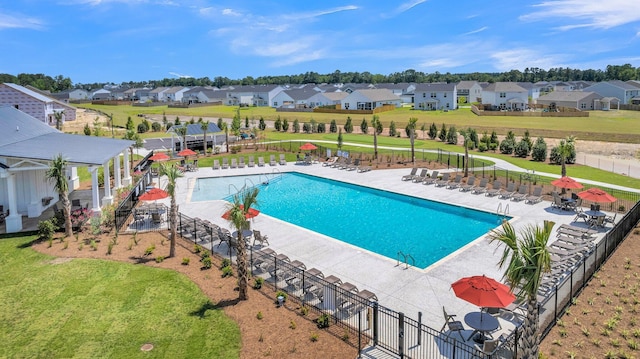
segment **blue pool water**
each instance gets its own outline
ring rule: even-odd
[[[192,201],[201,201],[219,199],[229,199],[229,194],[245,185],[259,185],[258,208],[263,213],[385,256],[395,260],[399,250],[414,257],[416,267],[425,268],[450,254],[496,227],[500,221],[495,214],[465,208],[369,188],[302,174],[287,173],[276,177],[271,175],[206,178],[199,179],[193,192]]]

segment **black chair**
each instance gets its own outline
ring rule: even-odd
[[[455,320],[456,314],[451,315],[447,313],[445,308],[443,305],[443,311],[445,322],[443,326],[439,332],[444,332],[445,327],[448,327],[449,331],[447,338],[450,336],[451,332],[457,331],[463,341],[466,341],[462,334],[465,329],[461,321]]]

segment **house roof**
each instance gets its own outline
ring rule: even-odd
[[[459,81],[456,87],[459,90],[471,89],[470,88],[474,85],[479,83],[476,81]]]
[[[284,92],[294,100],[306,100],[314,95],[319,92],[313,90],[303,89],[292,89],[290,90],[285,90]]]
[[[361,89],[355,91],[366,97],[372,101],[376,102],[378,101],[395,100],[399,100],[400,98],[388,89]]]
[[[339,101],[343,99],[349,95],[347,92],[325,92],[321,94],[326,97],[328,99],[334,101]]]
[[[422,84],[417,84],[415,89],[414,91],[415,93],[420,92],[429,92],[433,91],[438,92],[453,91],[455,87],[456,89],[456,84],[452,83],[420,83]]]
[[[128,148],[133,145],[133,141],[101,137],[67,134],[63,133],[48,125],[10,106],[2,106],[0,110],[0,132],[6,135],[0,137],[0,156],[17,158],[48,161],[58,154],[62,154],[65,159],[71,164],[78,165],[102,165]]]
[[[571,91],[553,91],[538,98],[539,101],[569,102],[576,102],[595,94],[595,92]]]
[[[16,84],[12,83],[4,83],[4,85],[11,88],[15,90],[23,93],[38,100],[47,103],[52,102],[55,100],[54,99],[32,90]]]
[[[490,84],[484,88],[484,91],[495,92],[529,92],[524,88],[515,83],[511,82],[496,82],[491,84]]]

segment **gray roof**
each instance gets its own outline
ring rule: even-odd
[[[554,91],[539,97],[538,100],[545,101],[567,102],[565,101],[575,102],[579,101],[596,93],[593,92],[572,91]]]
[[[204,133],[201,127],[200,123],[195,123],[193,124],[188,124],[187,127],[187,135],[191,136],[194,135],[200,135],[204,134]],[[208,128],[207,133],[212,133],[219,132],[223,131],[217,126],[218,125],[210,121]],[[167,132],[174,132],[175,134],[175,129],[178,127],[184,127],[184,123],[183,125],[175,126],[175,125],[170,128]]]
[[[334,101],[338,101],[343,99],[349,95],[347,92],[323,92],[325,93],[321,93],[328,99]]]
[[[314,95],[318,93],[318,91],[305,89],[292,89],[290,90],[285,90],[284,92],[294,100],[306,100]]]
[[[416,87],[414,91],[415,93],[420,92],[427,92],[434,91],[438,92],[449,91],[453,91],[456,86],[454,83],[421,83],[416,85]]]
[[[469,89],[474,85],[479,83],[476,81],[459,81],[457,85],[457,90],[462,90]]]
[[[38,160],[50,160],[60,153],[70,164],[79,165],[101,165],[133,145],[133,141],[92,136],[65,134],[30,116],[10,106],[0,107],[0,133],[6,134],[0,137],[0,156]]]
[[[511,82],[496,82],[491,84],[490,84],[484,88],[485,91],[498,92],[529,92],[524,88],[515,83]]]
[[[22,86],[16,84],[10,83],[5,83],[3,84],[15,90],[23,93],[38,100],[47,103],[52,102],[55,100],[54,99],[32,90]]]
[[[375,102],[379,101],[394,100],[399,100],[400,98],[388,89],[360,89],[355,91]]]

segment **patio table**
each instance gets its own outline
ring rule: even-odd
[[[465,315],[464,320],[466,324],[475,330],[472,333],[469,337],[469,339],[473,338],[477,343],[483,343],[487,338],[486,332],[487,334],[495,330],[499,327],[499,323],[497,319],[490,314],[483,312],[472,312]],[[481,334],[479,336],[473,337],[477,334]]]

